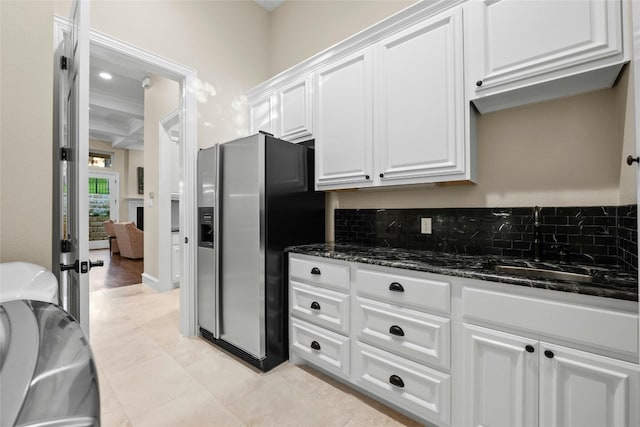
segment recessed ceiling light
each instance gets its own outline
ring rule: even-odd
[[[102,78],[106,80],[110,80],[112,79],[112,75],[107,72],[100,72],[99,75]]]

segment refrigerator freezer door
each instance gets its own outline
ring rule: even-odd
[[[220,146],[220,230],[220,320],[220,338],[259,359],[265,357],[265,328],[264,229],[264,135],[259,134],[229,143]]]
[[[219,336],[217,328],[217,282],[216,274],[217,268],[217,230],[216,218],[217,155],[217,146],[199,151],[198,156],[198,229],[197,266],[197,297],[198,323],[200,327],[206,329],[215,337]]]

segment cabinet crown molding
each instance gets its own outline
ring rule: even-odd
[[[368,46],[419,21],[466,2],[467,0],[423,0],[416,3],[336,44],[287,69],[272,77],[255,87],[247,91],[246,96],[249,102],[255,101],[266,93],[273,91],[296,79],[301,78],[305,75],[321,67],[330,61],[334,61]]]

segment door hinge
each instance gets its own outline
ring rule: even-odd
[[[184,241],[185,244],[188,244],[188,237],[185,236]]]
[[[61,56],[60,59],[60,68],[63,70],[67,70],[68,66],[68,60],[66,56]]]
[[[62,162],[63,161],[71,161],[72,159],[72,155],[71,157],[72,152],[71,148],[65,147],[61,147],[61,154],[60,154]]]
[[[71,241],[69,240],[61,240],[61,242],[60,249],[61,253],[67,253],[71,252]]]

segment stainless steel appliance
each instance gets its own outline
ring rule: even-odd
[[[208,180],[205,176],[217,176],[217,190],[214,206],[214,249],[218,250],[215,280],[208,279],[208,271],[201,274],[202,269],[211,263],[198,259],[199,324],[202,336],[265,371],[288,359],[288,320],[287,263],[283,250],[286,246],[324,241],[324,194],[314,191],[313,149],[301,144],[293,144],[262,133],[219,145],[217,170],[212,173],[207,151],[215,148],[200,151],[199,174],[203,193]]]
[[[197,260],[197,283],[198,323],[205,329],[217,335],[217,311],[216,307],[217,295],[217,264],[218,260],[216,239],[217,233],[216,209],[217,203],[217,172],[218,146],[199,151],[197,164],[198,176],[198,194],[197,198],[198,208],[198,237]]]

